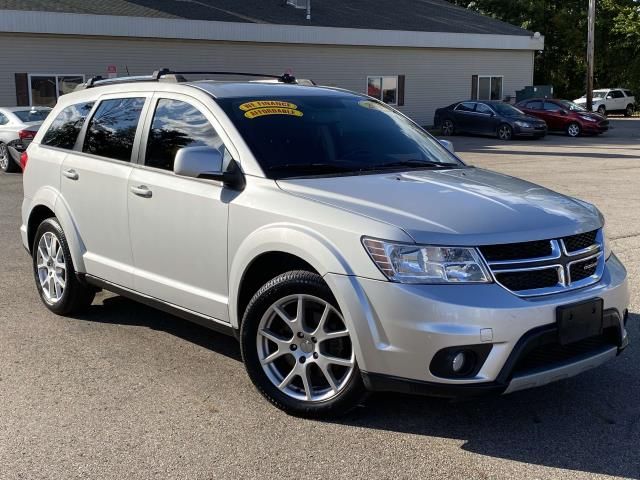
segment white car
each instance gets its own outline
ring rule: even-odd
[[[46,118],[51,110],[49,107],[0,107],[0,170],[7,173],[20,172],[20,166],[15,159],[16,153],[10,154],[16,151],[18,156],[25,151],[29,144],[36,134],[39,127]]]
[[[593,99],[592,110],[603,115],[610,113],[623,113],[628,117],[632,116],[635,110],[635,99],[634,94],[630,90],[619,88],[613,89],[604,89],[594,90],[593,95]],[[586,94],[573,102],[586,108]]]

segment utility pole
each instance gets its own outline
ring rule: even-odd
[[[588,111],[592,111],[593,101],[593,88],[594,66],[594,47],[595,25],[596,0],[589,0],[588,23],[587,61],[587,67],[586,96],[587,102],[586,107]]]

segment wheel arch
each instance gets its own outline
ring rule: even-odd
[[[322,276],[330,272],[348,275],[353,273],[347,261],[327,239],[312,231],[303,227],[288,225],[272,225],[256,231],[245,239],[234,254],[229,270],[229,317],[233,328],[239,328],[245,308],[255,292],[270,279],[286,271],[302,269],[314,272]]]
[[[37,192],[32,202],[27,221],[27,237],[29,250],[31,254],[35,238],[35,234],[40,223],[47,218],[55,217],[58,221],[65,235],[71,254],[74,267],[77,272],[85,272],[83,257],[84,246],[67,204],[63,200],[59,193],[50,188],[44,188]]]

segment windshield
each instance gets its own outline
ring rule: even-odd
[[[607,92],[608,91],[594,91],[593,94],[593,98],[604,98]],[[586,98],[586,93],[585,96]]]
[[[557,103],[560,103],[564,108],[569,110],[572,111],[580,112],[584,112],[587,110],[586,109],[579,105],[573,102],[565,100],[561,100]]]
[[[27,123],[36,122],[40,122],[44,121],[51,110],[37,109],[32,110],[26,110],[14,111],[13,114],[17,116],[22,122]]]
[[[513,106],[509,104],[505,103],[492,103],[491,105],[496,111],[499,115],[510,117],[524,115],[524,112]]]
[[[216,100],[233,122],[259,162],[267,177],[272,179],[306,176],[329,175],[351,175],[384,170],[405,170],[419,168],[448,168],[465,166],[459,160],[418,126],[382,103],[367,98],[349,94],[332,94],[302,95],[294,97],[224,98]]]

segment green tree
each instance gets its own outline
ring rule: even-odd
[[[452,3],[513,24],[534,32],[538,31],[545,36],[545,52],[536,55],[535,84],[552,84],[558,97],[575,98],[585,92],[586,63],[587,15],[588,0],[453,0]],[[596,31],[595,87],[626,86],[640,92],[640,2],[636,0],[597,0]]]

